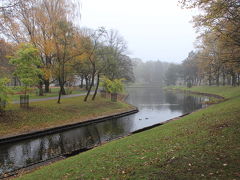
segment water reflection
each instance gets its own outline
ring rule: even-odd
[[[63,132],[32,139],[10,144],[0,145],[0,174],[14,170],[35,163],[56,157],[63,154],[67,154],[82,149],[93,147],[102,143],[108,141],[127,135],[136,130],[159,123],[180,115],[193,111],[202,107],[201,102],[205,100],[205,98],[199,97],[195,97],[183,94],[175,94],[170,92],[166,92],[159,88],[129,88],[128,90],[130,95],[127,100],[130,104],[136,105],[139,109],[139,113],[118,119],[114,119],[82,127],[77,128]]]

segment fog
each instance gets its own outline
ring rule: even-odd
[[[182,8],[178,6],[178,0],[163,1],[155,0],[130,0],[132,1],[124,0],[82,0],[81,17],[81,26],[86,26],[94,29],[103,26],[109,29],[117,29],[124,37],[127,40],[129,49],[129,56],[133,58],[136,57],[142,59],[143,61],[152,60],[157,60],[180,63],[182,60],[186,58],[188,53],[193,49],[193,43],[196,37],[196,34],[190,22],[194,13],[193,11],[180,9]]]

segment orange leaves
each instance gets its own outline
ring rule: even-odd
[[[45,67],[43,68],[42,68],[44,79],[49,80],[52,78],[52,73],[50,69]]]
[[[43,45],[43,50],[45,55],[49,56],[53,54],[54,54],[55,51],[54,46],[53,40],[49,39],[50,40],[45,40],[42,45]]]

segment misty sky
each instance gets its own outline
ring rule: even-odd
[[[192,18],[193,13],[189,10],[182,10],[177,4],[177,0],[82,0],[81,3],[82,6],[81,11],[81,26],[86,26],[95,29],[101,26],[103,26],[109,29],[117,29],[127,42],[129,50],[129,56],[140,58],[145,61],[150,60],[158,60],[172,62],[180,62],[187,57],[188,53],[194,48],[193,44],[196,37],[197,36],[190,22],[189,22]]]

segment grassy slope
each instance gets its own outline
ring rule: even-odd
[[[0,116],[0,137],[8,135],[14,135],[31,131],[36,130],[62,125],[70,123],[78,122],[86,120],[100,116],[107,115],[114,113],[122,112],[133,108],[130,105],[120,102],[115,103],[97,96],[96,101],[92,101],[90,97],[88,102],[83,102],[83,96],[71,98],[63,99],[61,104],[57,104],[56,100],[52,100],[39,102],[30,103],[30,109],[20,109],[19,105],[15,105],[11,104],[8,109],[4,116]]]
[[[240,174],[239,170],[240,164],[240,113],[239,109],[240,105],[240,88],[217,87],[211,88],[203,88],[199,87],[200,91],[208,92],[218,94],[230,98],[228,101],[220,103],[194,113],[181,119],[153,129],[108,143],[89,151],[42,168],[32,173],[23,176],[21,179],[117,179],[236,179],[240,178]],[[193,88],[196,92],[199,88]]]

